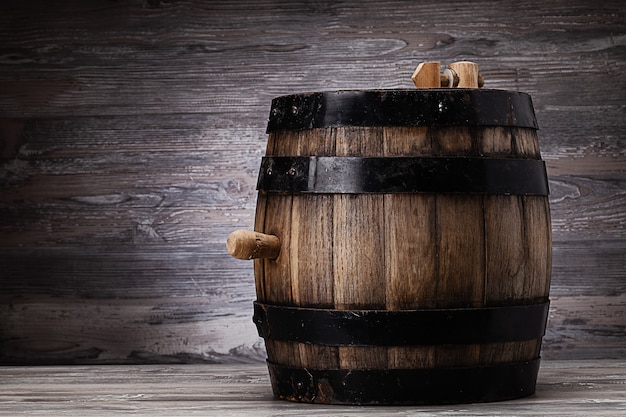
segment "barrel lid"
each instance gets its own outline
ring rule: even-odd
[[[357,126],[495,126],[538,128],[531,98],[527,93],[488,89],[449,88],[437,89],[395,90],[344,90],[296,94],[277,97],[273,100],[267,129],[267,133],[279,130],[301,130],[326,127]]]

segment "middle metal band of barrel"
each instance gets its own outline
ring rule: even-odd
[[[369,193],[412,193],[419,192],[442,193],[468,193],[510,195],[548,195],[549,191],[545,164],[542,160],[526,159],[503,159],[456,157],[325,157],[308,156],[304,157],[263,157],[257,187],[259,191],[274,192],[334,193],[354,194]]]
[[[254,302],[254,320],[260,336],[266,339],[334,346],[395,346],[513,342],[540,338],[544,336],[549,308],[549,302],[526,305],[516,305],[499,307],[417,310],[339,310],[293,307],[271,305]]]

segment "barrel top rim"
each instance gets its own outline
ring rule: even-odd
[[[349,126],[479,126],[496,126],[538,128],[531,97],[528,93],[494,89],[435,88],[431,89],[382,89],[360,90],[351,89],[289,94],[273,98],[266,132],[282,130],[303,130],[317,128]]]
[[[368,93],[374,94],[397,93],[412,95],[416,95],[430,93],[444,93],[457,94],[461,93],[480,94],[490,93],[503,94],[508,94],[521,95],[530,97],[530,93],[512,90],[481,88],[416,88],[396,88],[356,89],[337,89],[313,91],[312,90],[279,95],[274,97],[273,100],[299,96],[326,95],[346,95]]]

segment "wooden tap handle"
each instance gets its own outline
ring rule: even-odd
[[[426,62],[420,63],[414,72],[411,78],[417,88],[463,88],[481,88],[484,84],[484,77],[479,73],[477,63],[466,61],[461,61],[450,64],[443,74],[440,74],[440,62]]]
[[[411,77],[417,89],[418,88],[436,88],[440,87],[440,62],[425,62],[419,64]]]
[[[280,250],[280,241],[278,237],[273,235],[269,235],[258,232],[247,230],[238,230],[233,232],[228,236],[226,244],[227,249],[230,255],[238,259],[249,260],[249,259],[260,258],[274,259],[278,257]]]
[[[449,64],[448,67],[455,72],[458,76],[458,88],[479,88],[479,77],[478,66],[476,63],[467,61],[462,61]]]

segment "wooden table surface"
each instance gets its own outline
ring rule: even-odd
[[[600,361],[544,361],[539,376],[536,395],[518,400],[493,403],[440,406],[383,407],[379,406],[329,406],[293,403],[273,399],[265,365],[137,365],[4,367],[0,367],[0,416],[32,415],[61,416],[129,415],[140,416],[305,416],[572,416],[626,416],[626,361],[604,360]]]

